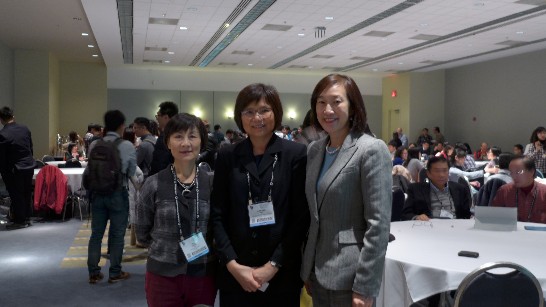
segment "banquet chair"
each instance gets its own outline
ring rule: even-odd
[[[44,163],[51,162],[55,161],[55,158],[52,156],[48,155],[44,155],[42,158],[42,160]]]
[[[402,220],[402,212],[405,200],[405,195],[403,191],[401,189],[397,188],[393,188],[392,191],[392,205],[391,218],[391,222],[400,221]]]
[[[80,162],[77,160],[67,160],[64,165],[64,168],[80,168],[82,167],[81,162]]]
[[[45,166],[45,163],[43,161],[39,160],[35,160],[35,164],[34,168],[37,169],[41,168]]]
[[[517,264],[510,262],[491,262],[483,265],[476,269],[465,277],[458,288],[455,297],[455,307],[472,307],[476,306],[485,307],[514,307],[512,306],[525,307],[529,306],[536,307],[544,307],[544,301],[541,287],[535,276],[525,268]],[[509,273],[499,274],[489,272],[491,269],[511,269]]]
[[[536,169],[535,176],[536,177],[540,178],[544,178],[544,176],[542,172],[540,170]]]
[[[427,182],[428,178],[427,174],[427,170],[426,168],[422,168],[419,172],[419,182]]]

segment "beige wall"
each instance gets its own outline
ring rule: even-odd
[[[60,95],[59,126],[58,130],[61,134],[66,135],[73,130],[77,132],[83,137],[87,130],[88,123],[98,123],[103,124],[103,116],[107,109],[106,67],[102,64],[74,62],[60,62]]]
[[[409,129],[409,117],[411,97],[410,88],[411,79],[410,74],[402,74],[398,75],[393,75],[383,79],[382,90],[383,103],[382,108],[383,119],[382,122],[382,137],[385,142],[388,142],[392,137],[392,133],[397,127],[401,127],[407,133]],[[391,93],[395,89],[397,92],[397,97],[391,97]]]
[[[49,113],[48,132],[49,148],[52,148],[52,144],[56,144],[56,138],[59,127],[60,94],[60,82],[59,78],[60,74],[59,66],[59,62],[56,57],[50,54],[49,57]],[[61,154],[54,151],[53,150],[52,154]],[[53,148],[57,149],[57,146],[53,146]]]
[[[445,74],[444,69],[432,72],[424,73],[411,73],[411,94],[409,124],[408,130],[405,130],[410,142],[415,142],[421,130],[425,127],[429,128],[429,132],[433,137],[433,127],[438,126],[448,141],[451,141],[448,130],[446,134],[445,123],[445,108],[444,104],[445,96]]]
[[[35,158],[40,158],[45,154],[50,154],[50,149],[49,138],[50,134],[49,129],[50,100],[49,91],[50,65],[48,52],[29,50],[20,50],[14,50],[14,109],[16,121],[20,123],[28,126],[32,134]]]

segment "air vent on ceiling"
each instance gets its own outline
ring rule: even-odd
[[[381,37],[385,37],[390,35],[394,33],[395,32],[383,31],[371,31],[364,34],[362,35],[364,36]]]
[[[309,67],[305,65],[304,65],[291,65],[287,67],[290,68],[305,69]]]
[[[266,24],[263,28],[262,26],[262,30],[280,31],[287,31],[293,27],[290,25],[284,25],[270,24]]]
[[[512,47],[515,46],[522,45],[526,43],[525,41],[505,40],[507,41],[500,42],[495,44],[499,45],[512,46]]]
[[[315,55],[311,58],[325,59],[329,59],[335,56],[331,55]]]
[[[520,1],[515,1],[515,3],[522,4],[533,5],[537,5],[537,6],[541,5],[545,5],[546,4],[546,0],[518,0]]]
[[[436,39],[442,37],[438,35],[420,34],[412,37],[411,38],[411,39],[422,40],[431,40]]]
[[[145,51],[159,51],[163,52],[167,51],[168,48],[164,47],[145,47]]]
[[[217,65],[222,66],[236,66],[237,64],[238,63],[230,62],[221,62]]]
[[[334,67],[330,66],[326,66],[321,69],[323,69],[331,71],[338,71],[342,69],[342,67]]]
[[[351,57],[350,60],[356,60],[363,61],[371,59],[370,57],[354,56],[355,57]]]
[[[163,63],[163,60],[157,60],[143,59],[143,62],[148,63],[155,63],[159,64]]]
[[[251,51],[246,51],[236,50],[232,52],[232,54],[245,55],[251,55],[255,52]]]
[[[179,19],[163,18],[149,18],[148,24],[164,25],[177,25],[179,21]]]

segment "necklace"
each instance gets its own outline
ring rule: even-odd
[[[182,195],[185,195],[186,193],[190,193],[191,188],[195,185],[197,176],[198,175],[198,171],[196,171],[196,173],[194,177],[192,182],[189,184],[182,183],[177,176],[175,176],[176,178],[177,183],[185,190],[182,191]]]
[[[342,146],[337,147],[332,151],[329,150],[330,144],[331,144],[331,140],[329,140],[328,143],[325,148],[326,152],[331,155],[335,154],[341,147]]]

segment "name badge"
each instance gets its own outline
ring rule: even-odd
[[[200,257],[209,253],[209,249],[207,245],[201,232],[199,232],[184,240],[179,243],[182,250],[188,262],[190,262]]]
[[[455,218],[454,217],[452,213],[446,210],[442,209],[441,208],[440,214],[440,218],[451,219]]]
[[[249,215],[250,221],[250,227],[255,227],[259,226],[275,224],[275,218],[273,205],[270,201],[268,202],[255,203],[248,206]]]

